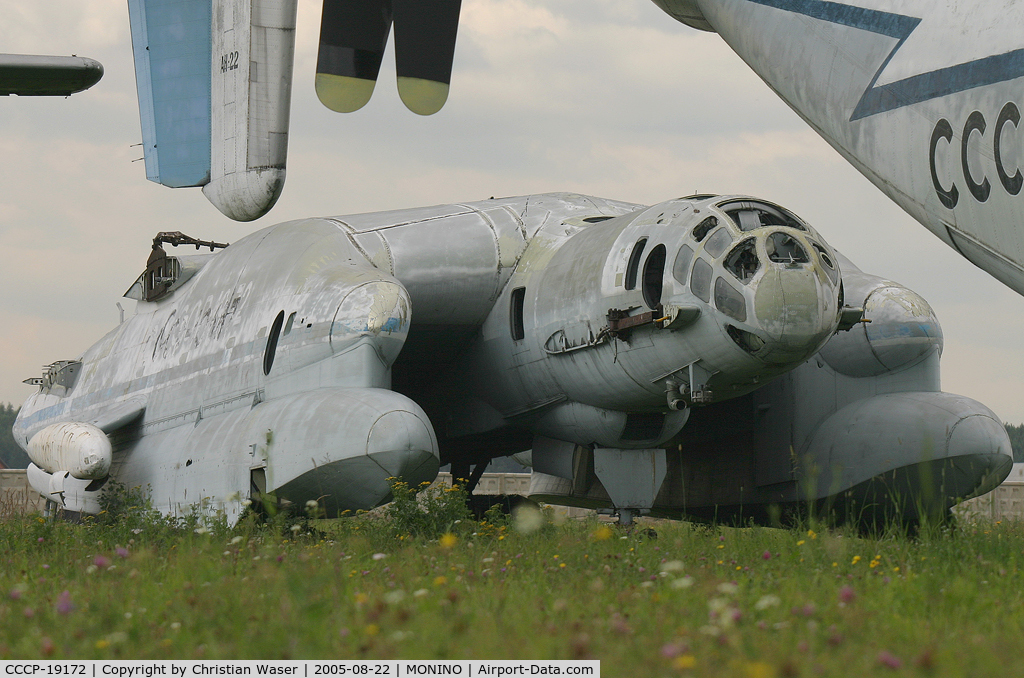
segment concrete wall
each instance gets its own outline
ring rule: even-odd
[[[969,519],[988,519],[996,521],[1007,520],[1024,520],[1024,463],[1015,463],[1011,472],[1004,482],[990,493],[964,502],[955,507],[954,511],[958,516]]]
[[[28,483],[25,470],[5,470],[0,470],[0,518],[12,515],[21,515],[43,510],[45,503],[43,499]]]

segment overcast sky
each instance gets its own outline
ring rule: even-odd
[[[443,111],[426,119],[405,110],[397,95],[390,49],[371,103],[355,114],[337,115],[319,105],[313,90],[321,2],[300,0],[287,183],[281,200],[268,216],[251,224],[232,223],[207,202],[199,189],[169,189],[146,181],[139,145],[141,137],[125,0],[0,0],[0,49],[9,53],[88,55],[104,63],[105,77],[90,90],[67,98],[0,98],[0,402],[21,403],[33,390],[19,382],[38,375],[43,364],[76,357],[118,322],[117,301],[131,314],[133,303],[120,297],[143,270],[154,234],[164,229],[228,243],[265,225],[301,217],[344,214],[551,191],[568,191],[649,204],[696,192],[746,193],[780,203],[812,223],[828,241],[867,271],[901,282],[928,299],[944,330],[943,389],[981,400],[1008,423],[1024,423],[1023,372],[1019,337],[1024,300],[961,258],[877,191],[768,90],[717,37],[676,23],[648,0],[464,0],[451,95]]]

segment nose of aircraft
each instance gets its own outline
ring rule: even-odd
[[[781,364],[802,360],[817,351],[835,331],[838,323],[838,292],[829,277],[822,274],[808,252],[788,234],[777,232],[767,236],[766,242],[770,261],[763,276],[756,284],[754,299],[754,315],[766,341],[765,350],[757,355],[767,362]],[[774,243],[781,243],[777,249],[773,249]]]

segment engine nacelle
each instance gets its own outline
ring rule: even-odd
[[[28,441],[28,455],[34,464],[48,473],[68,472],[74,478],[88,480],[101,479],[108,475],[112,459],[112,447],[105,433],[94,425],[80,422],[62,422],[48,426],[37,433]]]

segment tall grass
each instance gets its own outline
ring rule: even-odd
[[[231,531],[222,523],[110,517],[78,526],[28,517],[0,523],[0,658],[320,658],[601,659],[605,676],[670,676],[969,675],[988,676],[1015,670],[1024,647],[1024,528],[1019,524],[981,524],[924,532],[912,539],[893,531],[869,539],[808,524],[797,530],[704,527],[678,522],[647,522],[630,532],[595,521],[553,523],[550,515],[528,511],[508,524],[494,513],[485,524],[456,517],[438,530],[401,529],[393,511],[336,521],[298,521],[280,516],[266,526],[247,518]],[[401,509],[412,514],[424,507],[413,502]]]

